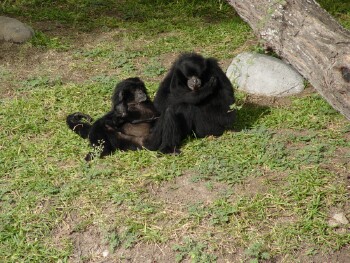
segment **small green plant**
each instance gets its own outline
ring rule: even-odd
[[[40,77],[35,77],[28,79],[24,81],[23,82],[23,87],[26,88],[27,88],[45,87],[49,85],[49,78],[45,76],[45,77],[38,76]]]
[[[227,199],[223,198],[218,200],[211,206],[211,213],[209,213],[213,216],[211,218],[211,223],[215,225],[223,224],[227,224],[230,220],[230,216],[232,216],[237,210]]]
[[[305,146],[296,153],[296,157],[301,163],[310,164],[317,164],[323,162],[325,156],[325,152],[327,151],[326,145],[322,144],[318,144],[313,143],[313,144]]]
[[[141,53],[137,51],[129,51],[126,53],[121,53],[115,54],[114,58],[112,62],[112,66],[115,68],[119,68],[125,72],[127,74],[129,74],[135,71],[136,69],[135,64],[134,66],[133,60],[141,55]]]
[[[75,53],[75,56],[80,55],[84,57],[91,58],[105,58],[112,57],[113,55],[113,51],[112,51],[108,48],[104,48],[98,47],[93,49],[85,51],[79,51]]]
[[[258,44],[253,46],[252,49],[253,51],[260,54],[264,54],[266,53],[266,49],[263,47],[262,43],[260,43]]]
[[[162,66],[162,65],[159,61],[155,60],[150,60],[152,61],[145,66],[143,71],[145,76],[150,77],[154,77],[159,76],[165,73],[166,72],[166,68]]]
[[[116,84],[119,80],[116,77],[107,75],[98,75],[90,78],[90,80],[94,82],[101,83],[103,85],[107,85],[112,87],[116,85]]]
[[[92,159],[98,159],[102,152],[103,152],[103,147],[105,146],[103,146],[105,142],[103,140],[99,140],[98,143],[98,145],[93,145],[92,150],[89,154],[90,154]]]
[[[124,74],[129,74],[135,71],[135,67],[131,60],[129,58],[125,57],[119,57],[113,63],[115,68],[119,68],[123,70],[126,73]]]
[[[173,246],[173,250],[177,252],[176,257],[176,262],[180,262],[186,259],[186,258],[190,258],[192,263],[204,263],[215,262],[217,258],[215,255],[209,254],[205,252],[207,249],[207,244],[203,243],[197,242],[187,237],[187,238],[184,239],[184,243],[181,245],[175,245]]]
[[[43,33],[44,32],[36,31],[34,36],[30,41],[30,43],[34,46],[49,48],[58,50],[63,51],[65,51],[69,49],[69,44],[62,41],[57,37],[50,37]]]
[[[122,241],[120,236],[115,231],[113,232],[108,234],[106,238],[106,242],[107,241],[109,245],[109,249],[112,254],[115,250],[117,248],[121,245]]]
[[[21,86],[19,90],[30,90],[38,88],[45,88],[63,84],[60,77],[55,78],[57,79],[52,79],[47,76],[34,76],[36,77],[32,77],[26,80],[21,82]]]
[[[125,65],[129,63],[129,61],[127,57],[121,57],[119,58],[114,61],[114,66],[117,68],[121,68],[125,66]]]
[[[139,239],[140,238],[140,234],[138,233],[142,227],[143,226],[136,223],[129,223],[129,226],[127,230],[122,234],[123,246],[127,249],[133,247]]]
[[[204,202],[198,202],[196,203],[195,203],[188,205],[188,212],[190,217],[191,217],[199,223],[202,219],[208,215],[208,212],[206,208],[203,203]]]
[[[268,260],[270,259],[270,255],[264,248],[263,244],[258,242],[257,243],[253,243],[250,247],[245,250],[245,254],[250,257],[250,263],[258,263],[260,259],[261,260]]]

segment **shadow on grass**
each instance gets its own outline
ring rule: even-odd
[[[161,26],[159,21],[169,21],[170,28],[172,24],[172,19],[181,20],[181,24],[186,22],[185,18],[197,18],[203,21],[209,21],[212,23],[220,23],[224,20],[230,21],[234,19],[241,24],[241,20],[236,13],[233,8],[226,3],[218,4],[216,0],[200,1],[202,0],[182,1],[153,0],[118,1],[106,0],[93,1],[89,0],[72,1],[66,0],[58,0],[54,6],[51,1],[43,0],[37,0],[35,1],[18,1],[14,3],[11,1],[5,1],[4,4],[0,4],[0,12],[5,15],[19,17],[23,16],[33,21],[53,21],[63,23],[67,27],[71,27],[79,30],[85,31],[104,26],[113,28],[121,25],[125,26],[124,22],[146,24],[149,26],[158,28]]]
[[[236,123],[234,126],[233,131],[239,132],[240,131],[247,129],[251,129],[258,120],[267,115],[270,114],[271,110],[270,107],[252,103],[245,103],[240,110],[237,110],[237,118]]]

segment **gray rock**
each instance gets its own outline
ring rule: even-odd
[[[338,213],[334,214],[332,218],[337,222],[341,223],[339,224],[344,224],[344,225],[349,223],[348,219],[345,217],[344,213]]]
[[[334,219],[330,219],[328,222],[328,224],[329,226],[334,228],[339,226],[341,224],[339,222]]]
[[[0,40],[10,41],[13,42],[18,43],[22,43],[26,41],[31,38],[34,34],[34,32],[32,28],[24,24],[16,19],[3,16],[0,16]]]
[[[226,74],[233,84],[242,90],[252,94],[268,96],[286,96],[300,93],[304,88],[304,79],[299,73],[290,66],[279,59],[270,56],[254,53],[242,53],[234,58],[230,66],[229,66]]]

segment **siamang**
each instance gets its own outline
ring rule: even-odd
[[[225,129],[231,128],[235,119],[235,112],[229,108],[235,102],[232,84],[225,74],[219,66],[217,60],[213,58],[207,58],[195,53],[184,53],[174,62],[169,72],[161,83],[154,99],[154,105],[157,111],[161,114],[154,127],[149,137],[145,139],[145,147],[151,150],[158,150],[164,153],[177,153],[182,140],[193,133],[197,137],[203,137],[211,135],[216,136],[222,135]]]
[[[144,138],[148,136],[153,125],[158,116],[157,112],[147,93],[144,83],[138,78],[129,78],[117,84],[112,99],[112,109],[102,117],[93,122],[92,118],[86,114],[78,112],[68,115],[66,121],[70,129],[85,139],[89,139],[90,143],[92,147],[101,147],[100,157],[108,155],[112,153],[118,149],[123,150],[133,150],[142,149]],[[95,156],[90,152],[85,158],[88,162]]]

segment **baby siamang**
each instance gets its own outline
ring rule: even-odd
[[[136,150],[143,147],[144,138],[148,136],[151,128],[157,118],[158,114],[154,106],[147,93],[144,83],[138,78],[129,78],[117,84],[112,99],[112,109],[106,114],[94,122],[90,116],[86,114],[78,112],[68,115],[66,120],[69,127],[71,129],[85,139],[89,139],[91,146],[96,147],[101,147],[100,157],[108,155],[112,153],[117,149],[124,150]],[[93,153],[88,153],[84,160],[90,161],[93,157]]]
[[[154,127],[150,136],[145,141],[146,148],[153,150],[159,150],[166,153],[178,152],[178,148],[182,140],[193,133],[197,137],[203,137],[211,135],[218,136],[222,135],[225,129],[232,127],[235,117],[235,112],[229,109],[235,100],[232,84],[219,66],[217,61],[212,58],[205,58],[198,54],[192,53],[186,53],[181,55],[173,64],[169,72],[161,83],[155,96],[154,103],[156,109],[161,115]]]

